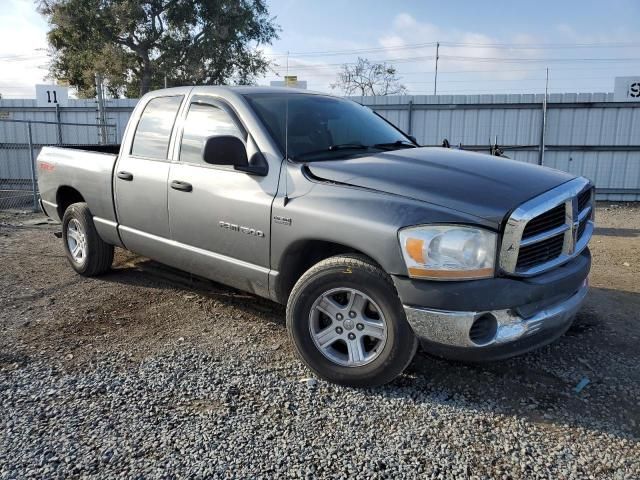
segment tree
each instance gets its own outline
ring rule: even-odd
[[[270,64],[257,47],[278,38],[279,27],[270,16],[265,0],[38,0],[38,10],[48,19],[50,27],[48,34],[51,55],[50,74],[54,79],[64,79],[77,89],[80,96],[91,97],[95,95],[95,74],[100,73],[107,81],[107,87],[112,95],[134,97],[164,85],[165,81],[170,85],[199,84],[211,85],[224,83],[253,84],[257,76],[264,73]]]
[[[407,88],[400,83],[400,79],[397,75],[397,70],[393,65],[386,63],[372,63],[367,59],[359,57],[355,64],[343,64],[338,75],[336,82],[331,85],[331,89],[339,89],[346,95],[358,95],[365,96],[370,95],[374,96],[379,95],[399,95],[407,93]]]

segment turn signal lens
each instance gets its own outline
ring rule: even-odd
[[[420,239],[412,238],[408,238],[405,245],[407,254],[415,261],[419,263],[424,263],[424,256],[423,252],[424,248],[424,240]]]

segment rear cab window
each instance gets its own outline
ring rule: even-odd
[[[150,100],[145,107],[142,113],[135,132],[130,155],[135,156],[160,160],[167,160],[168,156],[168,152],[171,135],[178,111],[184,97],[182,96],[168,96],[164,97],[157,97]]]

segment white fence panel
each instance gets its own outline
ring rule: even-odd
[[[613,94],[609,93],[550,94],[548,100],[544,141],[544,165],[588,177],[597,185],[599,199],[633,201],[640,201],[640,104],[628,102],[613,102]],[[520,94],[515,95],[447,95],[435,96],[355,97],[351,98],[370,107],[408,133],[413,134],[422,145],[440,146],[445,138],[454,146],[487,153],[495,140],[510,158],[535,164],[540,162],[543,122],[543,95]]]
[[[640,104],[613,101],[613,93],[568,94],[550,94],[546,119],[544,165],[592,178],[598,188],[598,199],[640,201]],[[439,146],[445,138],[453,145],[486,153],[495,140],[510,158],[534,164],[539,163],[542,134],[542,94],[503,95],[467,95],[359,97],[351,98],[372,108],[401,129],[413,135],[422,145]],[[77,125],[33,124],[33,143],[37,146],[44,144],[93,144],[101,141],[98,127],[87,126],[98,123],[97,103],[93,100],[69,100],[69,106],[61,109],[36,107],[36,100],[0,100],[0,119],[25,120],[83,124]],[[24,124],[13,122],[0,122],[0,178],[23,176],[28,165],[22,157],[26,151],[6,146],[24,144]],[[107,100],[105,107],[110,143],[120,143],[130,114],[138,100],[132,99]]]

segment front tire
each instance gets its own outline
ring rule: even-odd
[[[401,374],[411,361],[417,349],[417,340],[406,319],[403,308],[390,277],[379,267],[363,255],[340,255],[321,261],[306,272],[294,286],[288,301],[286,317],[288,330],[298,354],[306,365],[318,376],[334,383],[355,387],[376,386],[388,383]]]
[[[67,208],[63,216],[62,227],[62,235],[65,252],[69,262],[76,272],[84,276],[96,276],[109,271],[113,261],[114,247],[104,242],[97,233],[91,214],[86,203],[74,203]]]

